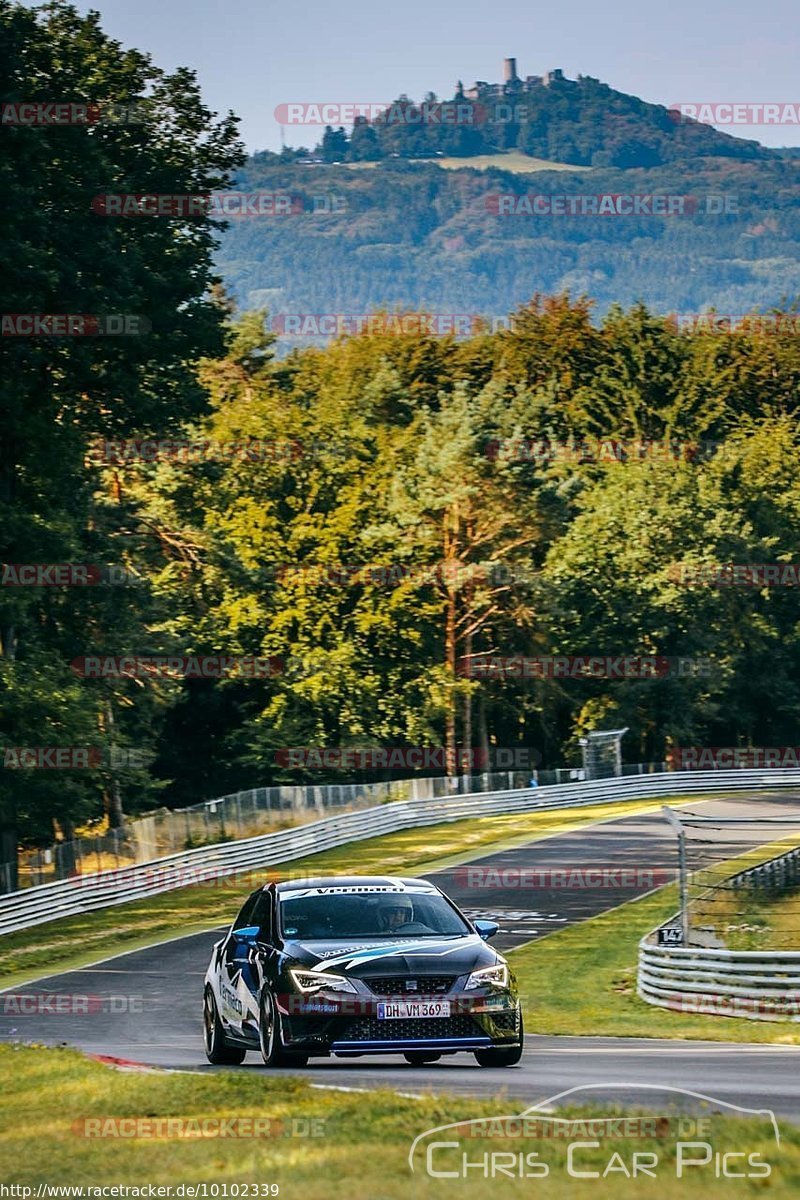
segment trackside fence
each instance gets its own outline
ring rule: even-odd
[[[0,934],[14,932],[46,922],[148,897],[191,884],[221,879],[246,871],[260,871],[323,851],[384,834],[468,818],[581,807],[599,803],[623,804],[636,800],[757,790],[800,788],[800,770],[781,769],[756,771],[740,769],[728,771],[657,773],[559,785],[455,795],[434,799],[389,803],[250,838],[184,851],[147,863],[41,885],[0,897]]]
[[[245,838],[342,813],[395,801],[433,799],[458,793],[489,792],[522,788],[528,784],[531,772],[516,770],[467,776],[418,777],[369,783],[285,785],[256,787],[221,796],[184,808],[159,810],[127,820],[123,827],[101,834],[58,841],[48,847],[21,850],[16,863],[0,863],[0,894],[76,876],[130,866],[203,845]],[[582,768],[565,767],[533,772],[540,785],[560,784],[585,778]],[[625,764],[623,774],[635,774],[664,769],[665,764]]]
[[[642,939],[639,949],[638,995],[650,1004],[680,1012],[739,1017],[756,1020],[800,1022],[800,951],[784,950],[735,951],[701,945],[658,945],[660,928],[682,933],[679,916],[671,919]],[[800,850],[795,849],[731,876],[726,885],[737,891],[744,890],[777,895],[796,888],[800,882]]]

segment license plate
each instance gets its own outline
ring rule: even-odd
[[[450,1017],[450,1001],[405,1001],[403,1002],[382,1002],[378,1004],[378,1019],[404,1019]]]

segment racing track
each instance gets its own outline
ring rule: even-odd
[[[604,1038],[545,1037],[528,1034],[522,1063],[515,1069],[480,1069],[470,1055],[459,1055],[422,1068],[412,1068],[394,1057],[372,1056],[354,1060],[317,1059],[299,1073],[317,1085],[352,1088],[393,1087],[410,1094],[430,1090],[489,1096],[504,1090],[528,1105],[572,1087],[621,1081],[633,1086],[607,1086],[586,1095],[647,1104],[648,1094],[634,1090],[639,1083],[684,1088],[748,1107],[767,1107],[800,1121],[800,1047]],[[471,915],[499,920],[502,930],[492,944],[508,949],[605,910],[649,889],[650,871],[675,872],[675,837],[659,814],[624,817],[481,857],[469,864],[430,875]],[[41,979],[35,984],[7,991],[6,996],[37,993],[90,996],[89,1013],[18,1015],[0,1011],[0,1040],[71,1044],[91,1053],[165,1067],[214,1071],[204,1058],[200,1020],[202,981],[212,945],[236,909],[234,901],[216,929],[110,958],[95,965]],[[705,801],[681,806],[715,816],[800,815],[800,797],[783,793],[767,800],[763,797]],[[532,875],[536,872],[572,870],[579,867],[606,869],[604,876],[587,876],[588,881],[602,880],[607,886],[563,887],[565,876]],[[641,869],[639,886],[621,886],[620,867]],[[716,835],[736,852],[743,848],[744,831]],[[263,1071],[255,1053],[238,1070]],[[501,876],[476,874],[475,867],[501,870]],[[564,987],[580,987],[580,981],[565,978]],[[653,1009],[653,1025],[658,1028],[658,1010]],[[766,841],[763,831],[750,842]]]

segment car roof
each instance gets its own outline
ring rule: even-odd
[[[357,876],[324,876],[290,880],[279,882],[276,886],[277,893],[318,888],[333,889],[339,888],[343,890],[354,891],[362,888],[366,889],[400,893],[414,889],[415,893],[422,890],[435,894],[439,889],[427,880],[415,878],[382,876]]]

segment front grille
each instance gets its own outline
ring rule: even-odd
[[[398,1019],[382,1020],[375,1018],[362,1018],[354,1021],[337,1037],[337,1041],[403,1041],[407,1040],[470,1037],[485,1035],[485,1031],[472,1019],[466,1015],[457,1015],[449,1018]]]
[[[284,1032],[288,1034],[290,1040],[312,1039],[323,1040],[331,1018],[325,1017],[304,1017],[292,1016],[284,1027]]]
[[[492,1013],[491,1016],[495,1025],[498,1030],[504,1030],[515,1032],[518,1028],[518,1013],[512,1009],[511,1011]]]
[[[420,976],[380,977],[365,978],[364,981],[375,994],[382,996],[428,996],[448,993],[452,988],[458,976],[444,975],[418,975]],[[414,983],[415,987],[409,987],[409,983]]]

